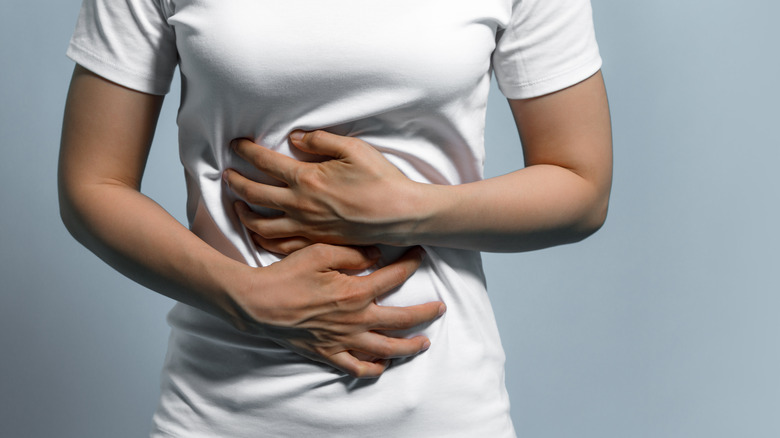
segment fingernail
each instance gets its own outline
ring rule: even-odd
[[[226,183],[228,183],[228,174],[229,170],[224,170],[222,174],[222,180]]]
[[[440,316],[444,314],[446,311],[446,306],[443,302],[442,304],[440,304],[438,311],[438,315]]]
[[[290,135],[290,139],[297,141],[298,141],[302,140],[305,134],[304,131],[298,130],[294,130]]]
[[[421,350],[420,350],[421,352],[424,351],[428,350],[430,348],[431,344],[429,340],[426,340],[423,345]]]
[[[238,139],[234,139],[230,141],[230,147],[235,150],[238,144]]]

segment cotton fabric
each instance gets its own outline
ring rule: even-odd
[[[76,62],[111,81],[145,93],[166,94],[177,65],[181,71],[182,95],[178,118],[180,151],[188,190],[187,212],[192,231],[224,254],[253,266],[268,266],[279,258],[255,246],[230,207],[236,198],[220,179],[224,170],[231,167],[258,181],[276,183],[234,155],[229,146],[230,139],[241,137],[302,160],[311,159],[288,145],[290,131],[319,129],[360,138],[373,145],[412,180],[434,184],[462,184],[483,178],[485,109],[492,70],[506,98],[528,98],[560,90],[593,75],[601,66],[588,0],[482,0],[478,1],[408,0],[385,2],[358,0],[305,1],[221,0],[85,0],[67,54]],[[367,437],[514,437],[504,379],[504,355],[488,297],[479,252],[426,246],[427,257],[422,267],[401,287],[381,299],[379,304],[404,306],[439,300],[448,304],[447,314],[429,325],[396,335],[426,334],[432,341],[431,350],[411,358],[397,359],[379,380],[356,380],[325,365],[304,358],[260,337],[248,335],[197,309],[178,303],[168,315],[172,331],[163,375],[160,405],[154,419],[154,437]],[[383,247],[382,265],[396,259],[404,249]]]

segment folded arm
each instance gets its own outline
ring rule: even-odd
[[[509,101],[521,139],[526,168],[504,175],[473,183],[450,187],[434,186],[423,203],[431,206],[417,228],[423,239],[445,245],[449,235],[454,235],[458,245],[488,251],[525,251],[578,241],[590,235],[601,227],[606,218],[612,175],[612,150],[610,116],[601,73],[562,91],[535,98]]]
[[[600,72],[586,80],[566,89],[540,97],[509,101],[522,142],[526,167],[502,176],[466,184],[449,186],[417,183],[408,179],[373,148],[359,139],[339,136],[325,132],[293,133],[291,140],[295,146],[307,152],[332,158],[318,163],[302,163],[242,139],[233,142],[237,153],[260,169],[284,183],[284,187],[258,184],[229,169],[224,176],[231,187],[245,202],[282,210],[285,215],[269,218],[254,214],[244,201],[237,203],[236,209],[243,223],[255,233],[257,242],[271,251],[288,253],[314,242],[342,244],[385,244],[403,246],[422,244],[499,252],[532,250],[580,240],[597,230],[605,220],[612,177],[611,128],[605,88]]]
[[[436,318],[443,310],[443,304],[437,302],[402,308],[377,306],[374,299],[399,285],[418,268],[423,254],[413,249],[397,261],[364,277],[345,275],[342,270],[369,268],[380,258],[376,249],[314,245],[268,267],[252,268],[219,253],[178,222],[161,207],[138,191],[163,97],[141,93],[121,87],[77,66],[72,80],[65,111],[59,167],[60,208],[63,221],[74,237],[116,269],[136,281],[171,298],[201,309],[229,322],[238,328],[270,339],[312,359],[329,364],[359,377],[375,377],[382,373],[388,363],[384,359],[415,354],[427,348],[428,340],[422,336],[410,339],[397,339],[377,334],[377,330],[410,328]]]

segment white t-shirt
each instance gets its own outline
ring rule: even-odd
[[[186,173],[190,229],[221,252],[256,267],[279,260],[253,244],[230,207],[235,197],[222,182],[221,173],[230,167],[258,180],[273,182],[232,153],[228,145],[232,138],[248,137],[267,147],[295,156],[285,139],[291,131],[320,129],[361,138],[377,148],[412,180],[437,184],[460,184],[482,179],[484,118],[491,70],[495,71],[501,91],[509,98],[527,98],[560,90],[593,75],[601,66],[593,29],[589,0],[402,0],[391,2],[364,0],[301,1],[225,0],[85,0],[67,53],[75,62],[112,81],[146,93],[165,94],[177,64],[181,68],[182,96],[178,119],[181,157]],[[327,366],[306,359],[264,339],[247,335],[196,309],[178,303],[168,316],[172,331],[163,377],[161,402],[154,419],[154,436],[209,437],[514,437],[504,379],[504,355],[486,290],[479,252],[428,247],[425,263],[404,285],[380,301],[387,305],[408,305],[443,299],[449,310],[442,318],[418,330],[431,338],[431,349],[413,358],[395,360],[382,377],[375,380],[355,380]],[[384,247],[385,262],[394,259],[404,249]]]

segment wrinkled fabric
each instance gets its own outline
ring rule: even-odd
[[[147,93],[166,94],[177,65],[181,73],[182,95],[178,118],[180,151],[188,189],[188,217],[192,231],[224,254],[253,266],[268,266],[279,258],[255,246],[231,209],[235,197],[220,179],[224,169],[233,168],[258,181],[275,182],[233,154],[229,141],[240,136],[298,159],[307,159],[286,142],[290,131],[319,129],[364,139],[413,180],[433,184],[463,184],[483,178],[485,109],[492,71],[507,98],[527,98],[560,90],[593,75],[601,66],[588,0],[483,0],[470,2],[435,0],[403,0],[392,2],[357,0],[308,1],[218,0],[85,0],[67,53],[75,62],[118,84]],[[162,396],[154,421],[154,436],[211,437],[293,437],[322,436],[357,437],[514,437],[504,379],[504,354],[487,294],[479,252],[426,246],[428,255],[422,267],[401,287],[379,300],[383,305],[413,305],[440,299],[449,306],[446,315],[432,323],[397,335],[427,334],[433,347],[416,357],[394,360],[383,376],[374,380],[356,380],[325,365],[312,362],[265,339],[241,333],[221,321],[187,305],[177,304],[168,316],[172,331],[162,381]],[[383,264],[398,258],[404,248],[383,247]]]

